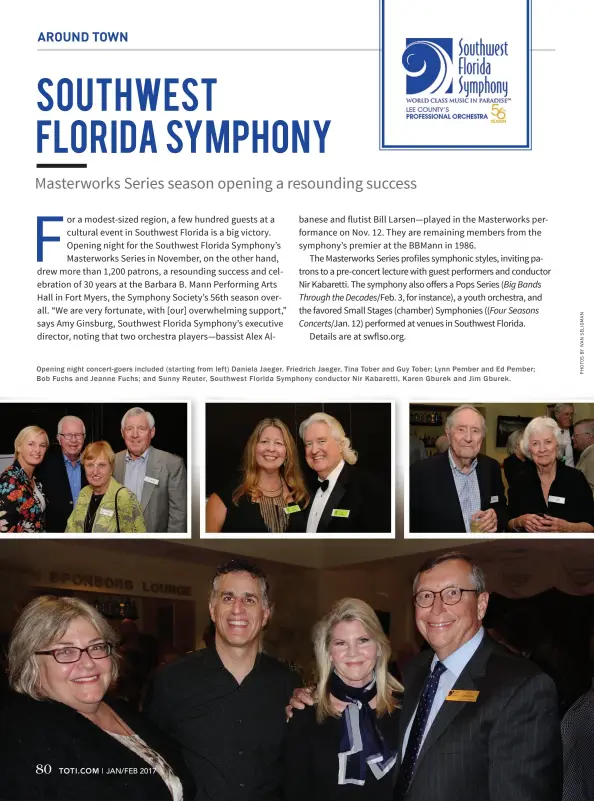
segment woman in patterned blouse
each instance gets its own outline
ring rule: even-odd
[[[49,443],[48,434],[38,426],[28,426],[21,430],[15,440],[14,462],[0,475],[0,533],[39,533],[45,531],[45,510],[46,502],[41,485],[36,483],[34,476],[35,469],[44,459]]]

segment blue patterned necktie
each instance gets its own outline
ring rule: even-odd
[[[444,664],[437,661],[422,690],[413,724],[411,728],[405,754],[403,758],[396,785],[395,799],[404,799],[409,787],[417,760],[426,726],[441,676],[447,670]]]

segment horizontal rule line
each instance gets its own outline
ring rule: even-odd
[[[323,52],[381,52],[381,48],[37,48],[38,52]],[[556,52],[556,48],[531,48],[531,52]]]
[[[378,53],[378,48],[38,48],[38,52],[374,52]]]
[[[68,169],[78,169],[87,168],[88,165],[85,163],[37,163],[35,167],[45,169],[45,168]]]

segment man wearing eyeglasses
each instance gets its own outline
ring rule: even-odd
[[[150,444],[155,435],[155,421],[152,414],[139,407],[134,407],[126,412],[121,421],[121,431],[127,450],[116,453],[114,478],[135,494],[141,504],[147,532],[156,533],[185,533],[187,529],[187,482],[185,465],[181,457],[155,448]]]
[[[46,531],[50,533],[63,533],[81,489],[88,484],[80,459],[84,444],[86,433],[84,422],[76,416],[68,415],[61,418],[57,427],[57,439],[60,450],[52,448],[36,471],[36,479],[41,485],[47,500],[46,513]]]
[[[413,583],[413,594],[417,628],[431,648],[423,652],[407,666],[403,678],[405,689],[401,728],[401,761],[394,798],[404,800],[551,800],[561,798],[561,751],[557,695],[553,681],[529,661],[510,652],[486,635],[482,626],[489,599],[482,570],[465,554],[450,552],[430,560],[422,566]]]

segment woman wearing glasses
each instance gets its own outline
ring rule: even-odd
[[[33,534],[45,532],[45,515],[46,501],[41,484],[36,482],[34,472],[44,459],[49,443],[48,434],[38,426],[28,426],[21,430],[14,441],[14,461],[0,476],[0,533],[18,533]]]
[[[75,507],[67,523],[66,532],[77,533],[145,533],[146,528],[139,501],[133,493],[113,479],[115,455],[107,441],[98,441],[88,445],[80,457],[89,484],[81,490]]]
[[[89,604],[79,599],[42,596],[31,601],[22,612],[14,628],[9,645],[9,683],[14,692],[0,711],[0,799],[59,800],[89,799],[106,800],[180,800],[191,795],[187,772],[176,747],[140,714],[105,696],[117,677],[117,658],[113,651],[118,638],[107,621]]]

